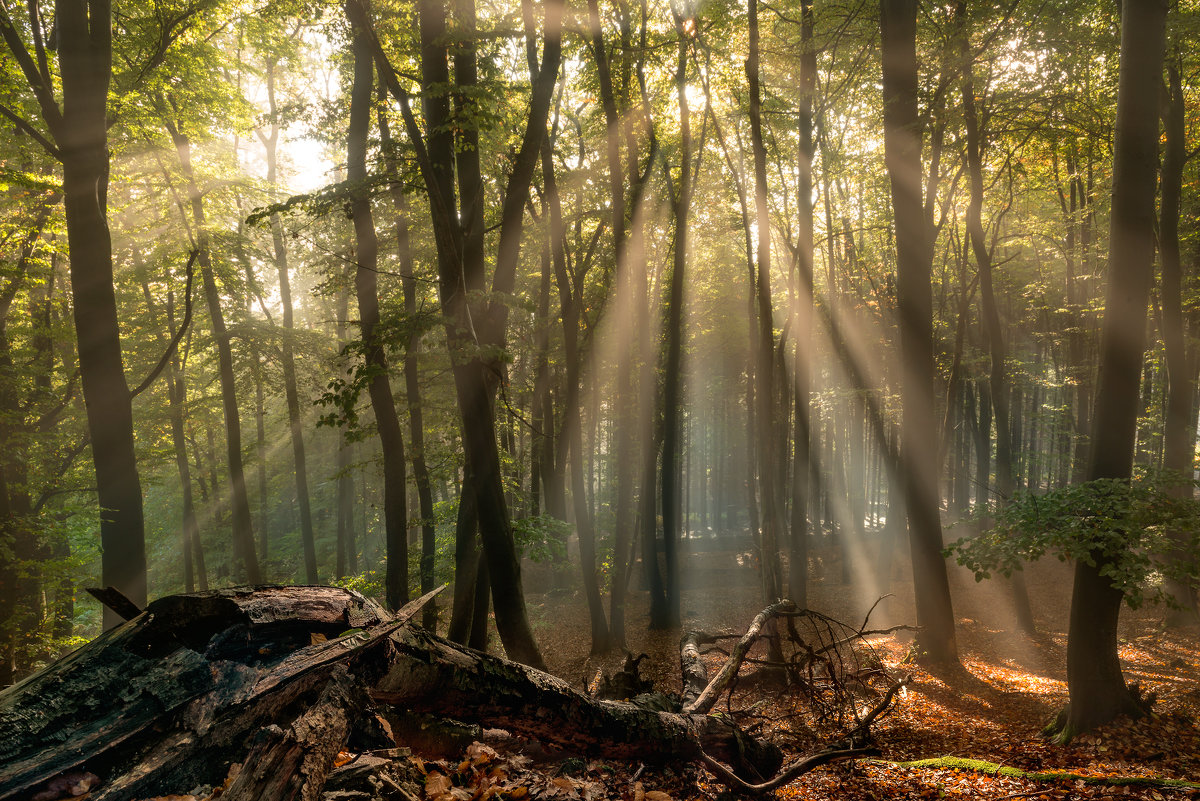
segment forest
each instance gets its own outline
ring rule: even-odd
[[[776,792],[805,797],[1200,797],[1200,477],[1196,463],[1200,326],[1200,7],[1192,0],[342,0],[0,0],[0,730],[0,798],[620,798],[642,801]],[[90,733],[76,749],[49,722]]]

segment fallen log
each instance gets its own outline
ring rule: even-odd
[[[236,762],[244,765],[226,791],[227,798],[318,798],[338,749],[371,731],[383,731],[371,704],[485,724],[571,752],[649,761],[696,760],[709,751],[751,782],[772,774],[782,761],[778,748],[749,737],[723,718],[656,711],[625,702],[599,701],[540,671],[464,648],[405,623],[432,594],[409,605],[394,618],[355,592],[328,587],[264,587],[228,589],[159,599],[133,619],[0,695],[0,799],[31,798],[61,776],[95,774],[92,801],[123,801],[185,792],[193,787],[220,785]],[[389,747],[396,743],[384,738],[369,747]]]
[[[174,789],[221,781],[234,753],[241,756],[245,738],[292,710],[315,702],[337,663],[349,663],[379,641],[365,629],[383,631],[398,624],[381,607],[354,592],[332,587],[263,587],[226,589],[164,598],[149,605],[146,611],[0,695],[0,799],[17,798],[65,771],[87,770],[106,780],[93,799],[122,799],[154,794],[149,789],[168,785]]]
[[[647,709],[632,702],[597,700],[576,690],[562,680],[547,673],[454,644],[415,627],[397,630],[388,641],[393,650],[389,672],[377,682],[370,696],[377,703],[484,724],[570,751],[611,759],[638,759],[648,761],[693,760],[703,751],[731,764],[737,774],[752,778],[772,775],[782,762],[782,754],[776,746],[753,739],[722,717]]]

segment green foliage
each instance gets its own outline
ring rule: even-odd
[[[1007,576],[1020,569],[1022,561],[1033,561],[1050,552],[1062,561],[1079,560],[1099,568],[1124,594],[1126,602],[1135,609],[1145,601],[1171,602],[1160,585],[1163,574],[1182,579],[1196,579],[1198,571],[1194,560],[1172,558],[1177,553],[1194,553],[1200,542],[1200,504],[1191,493],[1195,481],[1160,473],[1140,476],[1131,481],[1103,479],[1065,486],[1040,495],[1024,491],[998,512],[993,526],[978,537],[958,539],[944,553],[975,572],[977,582],[990,577],[993,570]]]
[[[536,516],[516,519],[512,521],[513,534],[519,553],[535,562],[558,562],[566,559],[566,544],[571,528],[567,523],[547,514],[542,514]]]
[[[386,574],[384,570],[369,569],[357,574],[334,578],[329,582],[333,585],[355,591],[369,598],[380,600],[385,597],[385,582]]]

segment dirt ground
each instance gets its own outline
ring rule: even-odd
[[[873,727],[882,760],[864,760],[816,769],[779,792],[779,797],[812,799],[957,798],[1091,798],[1200,799],[1198,789],[1126,780],[1171,779],[1200,783],[1200,641],[1195,634],[1163,633],[1161,608],[1123,609],[1120,632],[1121,654],[1126,679],[1158,697],[1153,718],[1121,721],[1062,746],[1051,745],[1039,732],[1066,703],[1066,639],[1071,587],[1071,568],[1052,559],[1031,565],[1026,578],[1038,632],[1033,636],[1017,633],[1010,585],[1002,580],[977,583],[969,572],[955,568],[950,575],[962,669],[933,674],[911,663],[911,636],[905,632],[872,638],[871,644],[892,676],[913,676],[892,710]],[[693,552],[686,558],[683,602],[684,630],[740,634],[762,607],[757,574],[748,550],[714,541],[692,542]],[[591,659],[588,620],[582,596],[561,592],[529,596],[531,617],[551,671],[580,688],[600,670],[612,672],[622,660],[621,652]],[[791,759],[821,748],[821,740],[795,699],[776,689],[749,687],[734,694],[731,709],[758,706],[757,732],[779,742]],[[679,633],[647,631],[646,593],[634,589],[627,618],[627,650],[648,655],[642,670],[663,692],[679,691]],[[718,791],[698,769],[647,766],[632,782],[637,766],[608,767],[603,784],[607,796],[630,798],[656,790],[674,797],[717,797]],[[817,549],[811,562],[808,607],[858,628],[874,600],[841,581],[842,568],[832,548]],[[916,622],[908,566],[899,563],[888,588],[890,596],[874,610],[868,629]],[[988,776],[980,767],[944,760],[936,765],[904,766],[895,763],[944,757],[979,760],[1025,771],[1074,774],[1069,777]],[[715,652],[706,656],[711,674],[725,657]]]

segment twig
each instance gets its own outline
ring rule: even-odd
[[[913,677],[908,675],[891,686],[886,692],[881,700],[868,712],[851,733],[851,740],[857,736],[866,734],[869,726],[876,719],[890,706],[892,700],[897,692],[911,682]]]
[[[703,763],[714,776],[725,785],[736,791],[748,794],[759,794],[769,792],[785,785],[800,776],[824,764],[866,756],[878,755],[879,751],[873,746],[821,752],[794,763],[772,779],[759,784],[752,784],[745,781],[732,772],[728,767],[702,751],[700,757]]]

